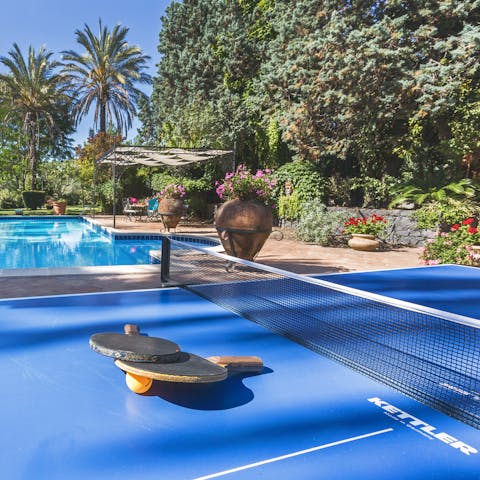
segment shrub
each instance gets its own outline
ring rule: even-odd
[[[468,218],[459,223],[453,224],[448,232],[439,232],[435,238],[427,241],[420,254],[420,258],[423,263],[428,265],[445,264],[475,265],[475,263],[470,246],[480,244],[480,234],[473,218]]]
[[[434,229],[442,225],[450,226],[461,221],[465,218],[477,216],[480,212],[479,206],[470,200],[458,200],[450,198],[444,202],[431,202],[423,206],[414,212],[414,218],[416,219],[418,227],[424,229]]]
[[[349,206],[359,206],[373,208],[383,208],[387,206],[391,200],[392,190],[398,185],[399,180],[389,175],[385,175],[379,179],[372,177],[365,176],[359,177],[349,177],[345,178],[338,175],[328,177],[327,182],[328,202],[330,205]]]
[[[183,185],[188,194],[188,200],[186,200],[186,206],[188,203],[188,211],[190,215],[206,219],[209,215],[207,204],[216,202],[217,198],[213,186],[213,181],[204,177],[198,179],[194,179],[183,176],[173,176],[165,172],[161,172],[152,175],[150,185],[155,192],[161,192],[168,184],[178,184]]]
[[[297,193],[301,205],[316,199],[324,200],[325,196],[326,179],[317,172],[315,165],[306,161],[300,162],[296,161],[285,164],[273,173],[277,181],[274,191],[274,196],[278,198],[285,193],[285,183],[290,182],[293,187],[293,191]]]
[[[369,177],[358,177],[352,178],[352,189],[356,189],[360,191],[363,197],[362,204],[363,207],[378,208],[386,207],[392,199],[392,191],[399,185],[399,180],[389,175],[385,175],[380,179]]]
[[[169,184],[182,183],[179,179],[169,174],[164,172],[159,172],[161,173],[156,173],[152,175],[150,184],[152,189],[157,192],[160,192],[163,188]]]
[[[22,205],[23,201],[22,202],[22,197],[19,193],[11,191],[7,189],[2,189],[0,192],[0,208],[5,209],[17,208]]]
[[[201,218],[206,218],[209,216],[208,209],[209,194],[216,200],[215,194],[213,193],[212,182],[203,178],[199,179],[191,179],[183,177],[181,183],[185,188],[188,193],[188,199],[185,204],[188,210],[188,215],[191,216]]]
[[[291,221],[298,220],[301,215],[302,210],[301,206],[297,192],[294,192],[290,195],[282,195],[278,200],[278,215],[280,219],[287,221]]]
[[[25,207],[34,210],[43,206],[45,202],[45,197],[46,195],[44,191],[23,191],[22,194],[23,200]]]
[[[317,243],[323,246],[332,245],[337,245],[344,242],[345,238],[342,234],[344,221],[348,218],[349,213],[345,211],[330,211],[318,200],[316,201],[308,202],[304,205],[303,212],[298,224],[297,233],[298,238],[304,241],[313,242]]]
[[[113,193],[114,189],[113,180],[107,180],[107,181],[97,186],[97,194],[96,199],[100,204],[102,212],[113,212]],[[119,212],[121,211],[121,200],[123,196],[123,187],[120,183],[116,183],[116,190],[115,194],[116,198],[116,211]]]
[[[344,178],[339,175],[328,177],[327,185],[328,205],[348,206],[353,205],[356,203],[356,198],[358,194],[355,189],[354,182],[355,178]]]
[[[404,186],[397,190],[397,195],[390,203],[389,207],[391,208],[400,204],[407,203],[413,203],[418,206],[434,201],[444,203],[450,198],[463,199],[468,198],[473,199],[476,195],[478,191],[478,185],[470,179],[464,179],[440,187],[422,188],[417,186],[411,185]]]

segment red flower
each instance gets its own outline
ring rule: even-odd
[[[452,231],[457,231],[460,227],[461,226],[457,223],[453,225],[452,225],[450,229]]]
[[[469,218],[462,221],[463,226],[464,225],[470,225],[474,222],[474,218]]]
[[[478,232],[478,231],[477,227],[470,226],[467,231],[468,231],[469,234],[477,234]]]

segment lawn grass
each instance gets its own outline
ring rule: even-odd
[[[43,208],[34,210],[25,208],[19,209],[0,209],[0,216],[16,216],[16,210],[22,210],[24,216],[33,216],[38,215],[42,216],[47,215],[53,215],[53,209],[47,209]],[[93,208],[80,206],[67,206],[66,215],[79,215],[83,213],[87,214],[92,213]],[[95,207],[95,213],[100,213],[100,207]]]

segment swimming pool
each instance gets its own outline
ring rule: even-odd
[[[18,219],[11,217],[0,219],[0,269],[58,268],[71,267],[129,265],[141,265],[158,263],[158,259],[152,258],[149,251],[161,249],[161,234],[126,235],[110,233],[105,229],[82,218],[39,217]]]

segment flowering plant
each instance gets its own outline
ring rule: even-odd
[[[439,232],[434,239],[428,240],[422,249],[420,255],[420,260],[427,265],[433,265],[445,263],[467,265],[475,265],[477,261],[471,245],[480,244],[480,234],[474,218],[467,218],[460,223],[456,223],[450,227],[448,232]]]
[[[365,234],[378,236],[380,233],[384,232],[387,226],[387,221],[384,217],[374,214],[369,217],[352,217],[347,220],[344,224],[345,228],[344,232],[351,234]]]
[[[137,198],[133,197],[129,197],[129,199],[128,199],[130,204],[136,204],[138,202]]]
[[[235,173],[231,172],[227,173],[223,182],[216,181],[216,192],[220,199],[225,200],[235,199],[248,200],[258,200],[263,203],[269,204],[272,198],[272,191],[276,181],[270,177],[271,170],[267,169],[263,170],[258,170],[254,175],[243,165],[239,165]]]
[[[184,186],[177,184],[168,184],[170,185],[166,185],[160,193],[161,198],[168,199],[183,199],[186,195],[186,191]]]

